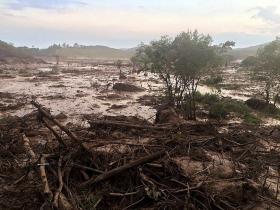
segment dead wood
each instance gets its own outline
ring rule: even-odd
[[[40,159],[40,174],[43,185],[43,192],[46,197],[49,203],[50,202],[51,202],[53,198],[53,194],[50,189],[48,179],[46,173],[45,167],[46,163],[46,158],[49,156],[44,154],[43,154]]]
[[[119,174],[123,172],[124,171],[137,166],[145,163],[150,162],[159,158],[166,153],[164,152],[166,151],[161,151],[156,153],[139,159],[131,162],[127,164],[120,167],[114,169],[98,176],[99,177],[93,177],[89,180],[85,182],[80,185],[81,187],[85,187],[91,185],[91,184],[95,184],[99,182],[103,181]]]
[[[36,162],[36,156],[30,145],[30,141],[26,136],[24,133],[22,134],[23,146],[27,154],[29,155],[31,162],[32,163]]]
[[[140,129],[143,130],[143,129],[150,130],[161,130],[166,131],[174,129],[172,126],[157,126],[153,125],[149,126],[145,125],[137,125],[127,122],[118,121],[100,120],[95,120],[93,121],[89,121],[90,125],[93,127],[98,126],[102,126],[122,128]]]
[[[58,170],[57,175],[58,173],[59,186],[54,196],[53,203],[54,207],[58,208],[58,200],[60,197],[63,186],[63,173],[61,168],[62,166],[62,162],[63,158],[61,155],[58,162]]]
[[[51,121],[56,125],[70,137],[74,142],[79,144],[82,147],[84,147],[81,141],[76,135],[63,125],[51,116],[51,114],[50,114],[44,110],[42,106],[38,103],[35,101],[30,102],[35,106],[42,115]]]
[[[74,139],[69,136],[71,141],[63,141],[68,147],[60,147],[64,143],[49,142],[44,149],[36,140],[45,140],[53,135],[60,141],[58,132],[49,124],[53,124],[63,129],[53,122],[54,118],[40,105],[38,110],[44,123],[52,133],[42,131],[48,136],[41,136],[41,131],[35,116],[20,118],[21,123],[13,123],[7,127],[0,128],[0,169],[15,167],[14,159],[21,160],[27,157],[35,159],[37,153],[53,153],[54,155],[42,155],[39,160],[40,176],[33,171],[34,167],[27,166],[30,173],[23,176],[22,170],[13,170],[15,176],[11,178],[11,170],[1,170],[1,179],[6,183],[11,183],[19,189],[14,193],[17,189],[1,185],[0,192],[0,209],[10,209],[1,204],[9,195],[15,195],[16,199],[9,203],[19,202],[12,206],[18,209],[34,209],[25,205],[22,196],[26,195],[29,203],[34,206],[33,198],[37,197],[37,209],[49,207],[61,210],[84,209],[178,209],[202,210],[219,209],[251,209],[258,205],[277,206],[279,202],[279,147],[279,141],[271,138],[266,133],[267,128],[257,127],[247,127],[243,125],[228,126],[225,133],[218,133],[220,124],[210,125],[206,123],[187,123],[174,127],[167,125],[156,125],[148,124],[136,118],[129,118],[124,116],[107,120],[99,120],[100,124],[93,124],[94,130],[77,125],[73,125],[73,130],[66,129],[74,135]],[[32,131],[35,137],[31,147],[29,139],[22,135],[22,127],[28,131]],[[95,147],[94,153],[87,153],[79,146],[77,142],[85,147]],[[164,158],[164,151],[168,151],[168,158]],[[33,194],[28,191],[34,185]],[[36,186],[42,185],[42,190],[38,190]],[[146,138],[140,138],[143,132]],[[42,199],[42,191],[45,195]],[[53,118],[51,121],[47,116]]]
[[[90,167],[85,166],[78,164],[74,163],[73,166],[81,169],[92,171],[99,174],[103,174],[105,172],[97,169],[94,169]]]
[[[44,124],[53,134],[61,145],[66,146],[66,145],[63,140],[60,136],[52,127],[53,126],[50,126],[48,122],[43,118],[42,119],[42,120]]]

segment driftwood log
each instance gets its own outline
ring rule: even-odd
[[[119,167],[111,170],[100,175],[99,176],[90,178],[89,180],[81,184],[80,187],[86,187],[92,184],[95,184],[99,182],[103,181],[121,173],[129,169],[140,165],[145,163],[150,162],[159,158],[166,153],[164,152],[166,151],[162,151],[155,153],[131,162],[122,166]]]

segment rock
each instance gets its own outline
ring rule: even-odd
[[[144,89],[140,87],[130,84],[124,83],[116,83],[115,85],[114,83],[113,90],[119,91],[134,92],[139,92],[144,91]]]

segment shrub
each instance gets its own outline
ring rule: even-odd
[[[231,112],[237,113],[238,114],[242,116],[245,116],[249,114],[250,112],[249,107],[248,109],[247,105],[242,102],[233,100],[228,100],[224,101],[220,101],[215,103],[210,106],[209,115],[209,117],[217,119],[223,119]]]
[[[240,101],[237,101],[231,100],[226,102],[225,101],[226,109],[230,111],[228,112],[233,112],[244,115],[249,113],[250,111],[247,105]]]
[[[209,112],[209,116],[210,118],[219,119],[225,119],[226,117],[229,113],[226,109],[225,104],[223,103],[218,102],[218,103],[213,104],[210,108]]]
[[[262,120],[255,116],[251,114],[247,114],[245,115],[244,116],[244,122],[250,124],[259,125],[262,121]]]

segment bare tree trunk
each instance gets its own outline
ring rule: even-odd
[[[265,100],[268,105],[270,101],[270,84],[268,81],[266,84],[265,91],[266,97],[265,95]]]

